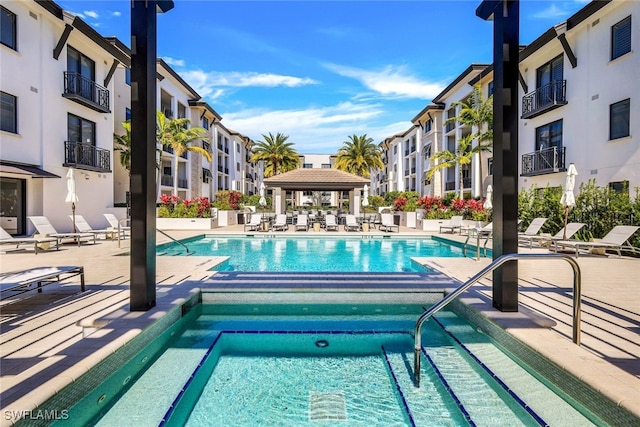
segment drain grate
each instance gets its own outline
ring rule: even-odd
[[[347,418],[345,397],[343,392],[330,392],[322,393],[311,391],[309,398],[309,421],[316,421],[339,420],[346,420]]]

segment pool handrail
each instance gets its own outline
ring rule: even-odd
[[[190,251],[188,247],[182,242],[178,240],[177,240],[165,232],[159,229],[156,229],[156,231],[167,237],[174,242],[180,245],[185,249],[187,254],[190,254]]]
[[[416,387],[420,387],[420,354],[422,346],[421,343],[421,330],[422,324],[432,316],[443,308],[486,275],[509,261],[516,261],[519,259],[562,259],[566,261],[571,265],[574,274],[573,285],[573,342],[579,346],[580,345],[581,303],[581,273],[580,268],[576,260],[571,256],[567,254],[519,254],[506,254],[499,257],[467,281],[423,313],[416,322],[414,333],[414,382]]]

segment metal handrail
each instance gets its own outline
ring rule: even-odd
[[[572,257],[566,254],[507,254],[501,256],[479,272],[470,279],[427,310],[422,314],[416,323],[414,331],[414,381],[417,388],[420,384],[420,362],[421,340],[421,328],[423,323],[429,318],[443,308],[486,275],[507,262],[522,258],[541,259],[550,259],[554,258],[566,260],[571,266],[574,272],[573,289],[573,342],[580,346],[581,301],[581,272],[577,261]]]
[[[174,242],[177,243],[183,247],[184,247],[187,253],[190,253],[189,249],[184,243],[177,240],[165,232],[159,229],[157,229],[157,231],[167,237]]]

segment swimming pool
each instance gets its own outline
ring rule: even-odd
[[[108,399],[120,393],[106,384],[97,388],[97,395],[108,396],[100,402],[108,410],[101,419],[91,421],[98,426],[120,426],[124,422],[137,426],[176,425],[199,426],[311,426],[319,424],[337,426],[437,426],[486,425],[491,426],[592,425],[601,423],[582,408],[577,409],[498,348],[492,340],[453,312],[442,312],[424,326],[422,382],[420,388],[414,387],[411,374],[412,344],[411,330],[422,306],[388,304],[288,305],[201,305],[168,344],[158,358],[135,380],[134,366],[126,365],[114,382],[125,382],[125,393],[109,406]]]
[[[225,237],[205,236],[190,240],[183,241],[188,247],[191,254],[198,256],[230,256],[229,260],[214,268],[219,271],[322,271],[345,272],[387,272],[420,271],[420,267],[411,261],[411,257],[463,257],[461,248],[438,240],[429,238],[411,239],[385,238],[287,238],[242,237],[234,238]],[[184,248],[177,244],[173,243],[159,246],[157,251],[158,255],[185,255]]]

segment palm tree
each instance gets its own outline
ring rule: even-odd
[[[121,124],[125,131],[125,134],[121,135],[118,135],[114,133],[113,138],[114,136],[115,151],[120,151],[120,162],[123,167],[130,173],[131,165],[131,125],[130,120],[126,120]]]
[[[359,136],[355,135],[349,136],[349,140],[343,142],[344,145],[338,150],[335,168],[369,179],[371,169],[382,169],[384,165],[381,159],[381,152],[379,146],[373,143],[373,139],[364,134]]]
[[[180,156],[188,151],[197,153],[203,155],[209,162],[213,158],[210,152],[201,147],[190,145],[194,140],[203,139],[208,140],[209,136],[206,130],[200,127],[189,127],[191,120],[187,118],[167,119],[163,112],[157,111],[157,139],[161,144],[172,148],[176,157]]]
[[[427,178],[431,179],[436,172],[442,169],[452,167],[458,166],[459,170],[458,176],[460,193],[458,198],[463,199],[463,166],[471,164],[472,159],[475,154],[480,152],[486,149],[481,145],[477,145],[473,146],[473,142],[476,134],[470,133],[459,139],[456,148],[453,152],[446,150],[438,152],[431,157],[431,161],[435,162],[434,166],[427,171]]]
[[[294,144],[285,142],[290,137],[279,132],[274,136],[271,132],[267,135],[262,134],[264,141],[258,141],[253,148],[250,160],[253,164],[260,161],[264,161],[264,177],[269,177],[295,169],[299,166],[300,160],[298,153],[293,147]]]
[[[453,153],[446,150],[437,153],[431,157],[432,162],[439,160],[445,163],[435,164],[427,173],[427,177],[431,179],[436,171],[448,167],[459,166],[459,187],[460,191],[459,198],[463,199],[463,184],[462,165],[470,164],[474,155],[492,150],[493,132],[493,94],[483,101],[482,88],[478,83],[473,88],[472,94],[465,100],[452,103],[453,108],[460,107],[458,116],[447,119],[444,123],[458,122],[471,127],[473,132],[464,136],[458,141],[458,146]],[[478,164],[480,175],[482,177],[482,161]],[[473,140],[477,140],[477,145],[473,145]]]

